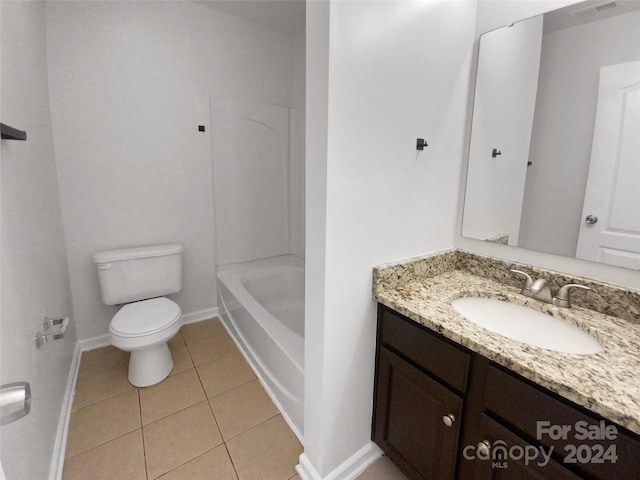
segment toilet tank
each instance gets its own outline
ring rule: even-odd
[[[182,262],[183,246],[178,244],[170,244],[114,250],[99,252],[94,255],[94,262],[97,268],[102,299],[103,303],[110,305],[122,304],[171,294],[180,291],[182,286]]]

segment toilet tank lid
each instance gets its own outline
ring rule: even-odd
[[[179,244],[167,244],[165,245],[161,245],[149,246],[111,250],[99,252],[94,255],[94,264],[120,261],[143,258],[171,255],[182,253],[184,251],[184,247]]]

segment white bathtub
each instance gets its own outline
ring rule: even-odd
[[[302,438],[303,429],[304,343],[304,261],[295,255],[283,255],[266,259],[218,267],[218,302],[219,316],[251,362],[279,408],[298,436]]]

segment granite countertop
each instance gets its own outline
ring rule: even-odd
[[[640,435],[640,322],[635,314],[626,319],[582,307],[560,308],[520,295],[520,288],[497,281],[495,271],[522,266],[493,261],[495,270],[484,275],[466,270],[460,256],[469,254],[457,252],[447,252],[442,255],[413,260],[410,269],[401,264],[381,266],[374,269],[374,298],[382,304],[509,369],[518,374]],[[567,354],[524,344],[488,330],[465,319],[450,305],[453,299],[470,296],[495,298],[530,307],[573,323],[598,340],[603,348],[601,352],[589,355]],[[640,296],[636,293],[613,288],[612,295]]]

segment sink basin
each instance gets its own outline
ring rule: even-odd
[[[600,352],[603,348],[596,340],[578,327],[558,318],[540,312],[528,307],[490,298],[467,297],[457,299],[451,302],[452,306],[466,319],[487,329],[515,340],[531,345],[559,352],[575,354],[591,354]]]

